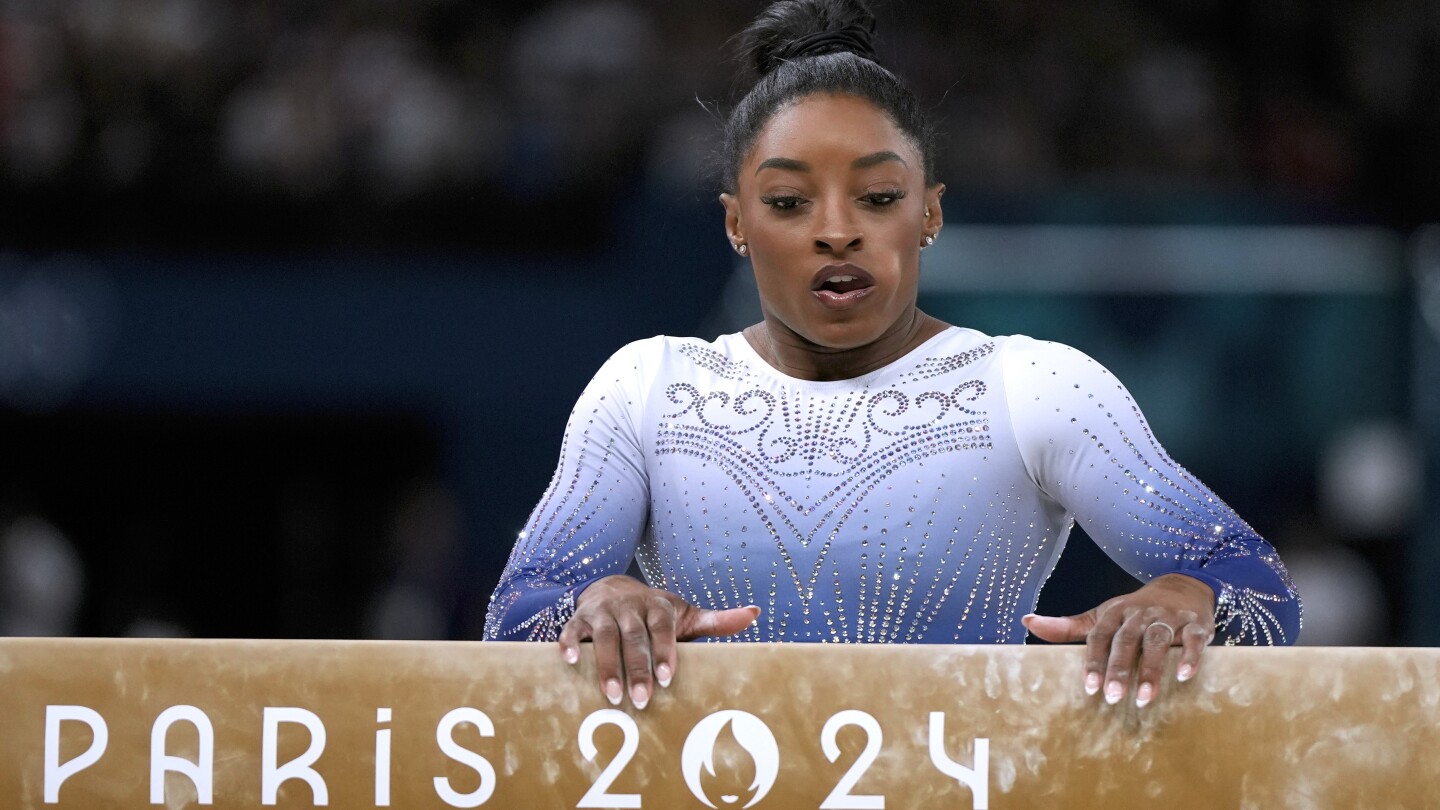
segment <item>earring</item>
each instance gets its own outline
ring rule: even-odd
[[[927,234],[923,237],[922,242],[922,247],[928,247],[934,244],[935,240],[935,236]]]
[[[734,248],[739,255],[744,256],[748,255],[748,245],[741,243],[734,244]]]
[[[931,210],[927,207],[924,212],[924,216],[928,219],[931,215]]]

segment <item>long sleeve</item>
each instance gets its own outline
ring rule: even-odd
[[[491,640],[554,640],[574,612],[576,598],[588,584],[605,576],[626,572],[647,519],[648,485],[638,428],[643,396],[638,381],[643,342],[622,348],[600,369],[581,395],[568,420],[558,466],[544,494],[521,531],[489,606],[484,635]]]
[[[1143,415],[1125,387],[1099,363],[1071,347],[1023,338],[1007,340],[1004,372],[1010,409],[1025,466],[1035,484],[1073,515],[1112,559],[1143,581],[1167,573],[1181,573],[1204,581],[1216,594],[1216,635],[1227,644],[1292,644],[1301,627],[1301,601],[1276,550],[1193,475],[1173,461],[1153,435]]]

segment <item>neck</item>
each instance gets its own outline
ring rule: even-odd
[[[812,342],[770,317],[746,329],[744,334],[750,344],[763,359],[778,371],[795,378],[813,381],[830,381],[856,378],[889,365],[946,328],[946,324],[914,308],[907,317],[900,319],[873,342],[852,348],[832,348]]]

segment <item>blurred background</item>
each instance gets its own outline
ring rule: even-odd
[[[737,90],[725,42],[764,5],[754,1],[571,0],[498,3],[451,0],[0,0],[0,634],[473,639],[515,535],[549,479],[568,409],[593,370],[622,343],[661,332],[713,336],[757,319],[753,283],[729,250],[707,167],[718,120]],[[946,230],[925,258],[922,307],[959,325],[1071,342],[1126,380],[1167,448],[1279,547],[1307,601],[1305,643],[1440,645],[1440,230],[1440,54],[1440,5],[1421,0],[1001,2],[879,2],[881,59],[909,81],[939,122]],[[1041,602],[1050,611],[1081,610],[1132,583],[1077,533]]]

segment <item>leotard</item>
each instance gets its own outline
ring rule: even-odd
[[[1292,644],[1300,629],[1300,600],[1274,548],[1162,449],[1126,388],[1099,363],[1071,347],[1021,336],[995,337],[953,326],[884,368],[847,381],[815,382],[787,377],[760,358],[741,334],[723,336],[714,342],[661,336],[629,344],[611,357],[587,386],[571,414],[554,478],[523,528],[490,605],[484,634],[491,639],[554,640],[586,585],[638,563],[648,583],[704,607],[760,606],[758,622],[732,640],[839,642],[995,643],[1024,641],[1020,616],[1032,611],[1076,519],[1113,560],[1142,581],[1174,571],[1203,580],[1216,594],[1216,636],[1230,644]]]

